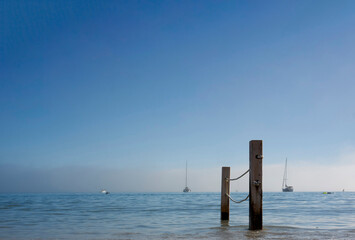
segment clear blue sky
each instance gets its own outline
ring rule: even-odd
[[[191,169],[219,167],[223,165],[248,164],[248,140],[260,139],[264,141],[265,165],[282,163],[287,155],[295,163],[311,159],[316,164],[331,164],[343,150],[355,147],[355,30],[355,1],[203,1],[0,1],[0,165],[15,165],[19,167],[53,168],[71,166],[97,166],[121,169],[170,169],[183,168],[187,160]]]

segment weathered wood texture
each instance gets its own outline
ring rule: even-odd
[[[229,220],[229,216],[230,202],[229,197],[224,193],[230,194],[230,180],[229,182],[230,176],[230,167],[222,167],[222,171],[221,190],[221,220]],[[225,180],[228,179],[228,181]]]
[[[249,230],[261,230],[263,226],[262,219],[262,193],[263,195],[262,188],[262,161],[263,157],[262,148],[262,140],[253,140],[249,142],[249,158],[250,162],[249,183]]]

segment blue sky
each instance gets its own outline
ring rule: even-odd
[[[217,169],[224,165],[248,166],[248,140],[260,139],[264,141],[264,165],[284,164],[285,157],[289,157],[289,166],[313,164],[314,168],[341,165],[344,154],[352,165],[355,154],[355,80],[355,47],[355,17],[353,13],[355,2],[351,1],[98,1],[3,1],[0,5],[0,129],[0,165],[14,177],[21,178],[21,171],[31,172],[71,168],[79,169],[96,168],[114,169],[125,172],[134,170],[147,172],[183,170],[187,160],[190,168],[197,176],[204,169]],[[48,191],[68,191],[58,183],[57,188],[48,186]],[[81,191],[79,187],[71,190]],[[4,177],[3,181],[12,182]]]

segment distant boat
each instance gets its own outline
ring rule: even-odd
[[[287,183],[287,157],[286,160],[284,174],[282,187],[282,191],[285,192],[293,192],[294,188],[293,190],[293,186],[288,186]]]
[[[104,189],[100,192],[103,194],[109,194],[111,193]]]
[[[186,163],[186,169],[185,184],[185,189],[184,187],[183,192],[187,193],[185,192],[191,192],[191,190],[187,185],[187,160]]]

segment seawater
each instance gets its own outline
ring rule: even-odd
[[[332,194],[323,194],[319,192],[270,193],[266,192],[263,195],[263,219],[264,229],[260,231],[248,231],[249,201],[240,204],[230,203],[230,221],[220,221],[220,193],[114,193],[106,195],[100,193],[82,194],[0,194],[0,239],[355,239],[355,192],[336,192]],[[237,200],[244,199],[248,193],[231,193],[232,197]]]

